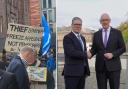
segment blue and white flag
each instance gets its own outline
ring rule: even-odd
[[[50,47],[51,43],[51,39],[50,28],[48,24],[44,15],[41,17],[41,27],[43,27],[42,31],[43,29],[42,38],[41,45],[39,53],[41,56],[45,55],[48,51]]]

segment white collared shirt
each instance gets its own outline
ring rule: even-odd
[[[77,36],[81,34],[79,32],[78,34],[72,31],[77,38],[79,37]]]
[[[105,29],[103,27],[102,30],[102,39],[104,43],[105,32]],[[107,30],[107,41],[108,41],[110,33],[111,28],[110,26]]]

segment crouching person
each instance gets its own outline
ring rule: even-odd
[[[30,89],[30,86],[28,74],[26,69],[27,67],[28,66],[34,63],[35,61],[35,56],[33,48],[29,47],[30,46],[26,46],[22,48],[21,49],[19,56],[17,56],[12,60],[7,69],[7,71],[15,74],[16,76],[17,82],[18,80],[19,89]]]

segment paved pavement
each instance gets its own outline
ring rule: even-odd
[[[96,79],[95,75],[95,71],[94,67],[89,68],[91,69],[91,76],[86,79],[86,85],[85,89],[97,89]],[[64,89],[65,85],[64,87],[64,81],[63,76],[61,76],[62,71],[63,67],[61,66],[59,66],[58,69],[58,84],[57,85],[58,89]],[[120,87],[120,89],[125,89],[126,73],[125,71],[127,70],[123,69],[121,73]],[[109,89],[109,88],[108,87],[108,89]]]
[[[90,70],[91,72],[91,76],[86,79],[86,85],[85,89],[97,89],[97,84],[95,74],[96,76],[95,71],[95,60],[93,57],[90,61],[89,59]],[[125,60],[128,58],[121,58],[122,69],[121,73],[120,88],[121,89],[128,89],[128,60]],[[64,89],[65,87],[64,83],[64,79],[62,75],[61,77],[62,69],[63,71],[63,66],[64,62],[61,60],[62,61],[58,60],[58,64],[57,69],[58,70],[54,71],[54,77],[56,81],[57,79],[56,85],[58,86],[54,89]],[[47,89],[45,83],[41,89]],[[111,89],[109,87],[109,83],[108,85],[108,89]],[[40,89],[36,87],[36,88],[33,89]],[[57,71],[57,76],[56,74]]]

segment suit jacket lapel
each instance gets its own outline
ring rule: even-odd
[[[110,33],[108,39],[106,49],[108,47],[110,43],[112,38],[113,38],[113,31],[111,27]]]
[[[81,46],[81,44],[78,39],[73,32],[71,32],[72,36],[72,38],[78,45],[79,47],[80,45],[80,49],[83,50]],[[82,41],[83,41],[83,40],[82,39]]]
[[[100,38],[98,38],[102,41],[100,41],[103,48],[105,48],[103,42],[102,31],[102,29],[100,29],[100,33],[99,34]]]
[[[83,37],[81,35],[81,38],[83,42],[84,48],[84,52],[86,48],[86,43]]]

